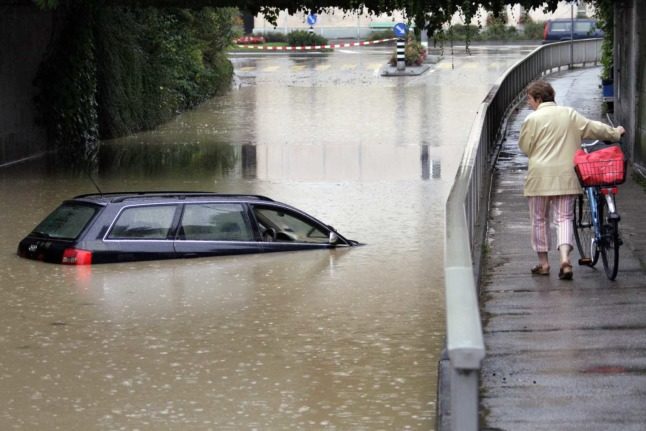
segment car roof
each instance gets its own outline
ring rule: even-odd
[[[71,200],[85,202],[102,205],[107,205],[111,203],[117,203],[137,201],[146,202],[155,201],[172,202],[192,200],[201,200],[205,199],[222,201],[224,200],[239,201],[276,202],[266,196],[250,194],[226,194],[213,192],[191,191],[140,191],[138,192],[121,192],[99,193],[84,194],[76,196]]]

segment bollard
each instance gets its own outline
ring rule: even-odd
[[[406,45],[405,39],[399,38],[397,41],[396,57],[397,61],[397,70],[400,71],[405,70],[405,43]]]
[[[431,170],[432,174],[432,178],[441,178],[441,161],[439,160],[432,160],[432,166]]]

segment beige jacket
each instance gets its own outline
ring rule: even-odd
[[[525,181],[524,196],[546,196],[576,194],[581,193],[581,188],[573,168],[573,158],[576,151],[580,146],[582,139],[594,139],[618,141],[620,137],[620,131],[598,121],[589,120],[571,108],[558,106],[553,102],[545,102],[540,104],[536,110],[527,116],[522,125],[518,145],[522,152],[528,156],[528,173]]]

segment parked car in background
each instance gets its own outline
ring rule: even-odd
[[[262,36],[253,36],[247,35],[249,36],[242,36],[235,40],[235,43],[240,44],[264,44],[266,39]]]
[[[546,21],[544,25],[544,38],[543,43],[548,43],[573,39],[600,38],[604,36],[604,32],[600,29],[597,26],[596,20],[592,19],[556,19]],[[572,23],[574,23],[574,30],[572,33]]]
[[[358,242],[344,238],[332,227],[297,209],[266,197],[255,195],[232,195],[204,192],[127,192],[119,193],[80,195],[64,202],[19,243],[17,253],[21,257],[55,263],[77,265],[99,263],[224,255],[251,253],[318,249],[357,246]]]

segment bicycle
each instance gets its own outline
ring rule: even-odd
[[[583,188],[583,193],[575,200],[573,225],[575,240],[580,256],[579,265],[594,266],[601,255],[604,270],[608,279],[615,280],[618,271],[619,261],[619,249],[622,244],[619,229],[620,218],[614,196],[619,192],[617,186],[625,182],[626,161],[622,154],[620,159],[599,159],[591,161],[575,163],[575,169],[580,183]],[[594,154],[587,149],[597,145],[599,141],[581,145],[586,154]],[[603,142],[608,146],[611,142]]]

